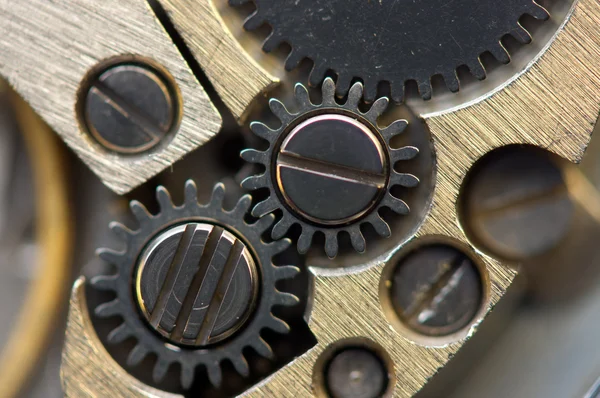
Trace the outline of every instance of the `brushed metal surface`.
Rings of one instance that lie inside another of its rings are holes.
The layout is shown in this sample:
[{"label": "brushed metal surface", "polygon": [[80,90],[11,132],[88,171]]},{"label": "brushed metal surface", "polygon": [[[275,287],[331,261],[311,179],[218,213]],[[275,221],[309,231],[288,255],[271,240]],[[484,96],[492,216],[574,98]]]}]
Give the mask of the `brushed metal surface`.
[{"label": "brushed metal surface", "polygon": [[[211,138],[219,131],[221,124],[220,116],[203,89],[144,0],[64,0],[58,1],[36,0],[0,0],[0,73],[32,106],[42,117],[101,179],[108,186],[119,194],[125,193],[144,182]],[[93,66],[111,57],[132,54],[150,58],[166,68],[178,84],[183,102],[183,114],[179,130],[169,143],[156,150],[137,156],[118,156],[103,149],[82,130],[75,116],[76,95],[81,81]]]},{"label": "brushed metal surface", "polygon": [[[468,328],[443,340],[419,341],[402,327],[390,312],[389,298],[385,297],[386,284],[382,277],[385,267],[394,265],[402,251],[400,246],[354,270],[334,275],[314,268],[315,286],[309,324],[318,342],[314,348],[244,394],[253,397],[309,397],[314,395],[313,369],[321,354],[331,345],[343,339],[365,338],[380,344],[393,361],[396,380],[393,395],[397,397],[411,397],[449,360],[476,330],[479,323],[504,295],[517,273],[513,268],[481,253],[464,234],[457,210],[460,190],[464,179],[473,164],[492,149],[509,144],[524,143],[541,146],[573,162],[581,160],[600,109],[600,73],[596,67],[600,62],[600,3],[596,0],[579,0],[574,6],[572,13],[550,44],[525,70],[499,89],[456,109],[437,114],[423,115],[431,131],[437,156],[437,180],[431,208],[415,239],[451,239],[472,252],[487,272],[487,294],[476,322]],[[90,390],[102,387],[100,378],[84,378],[72,372],[73,377],[64,380],[69,383],[85,383]],[[63,371],[86,364],[80,360],[63,365]],[[232,79],[229,83],[229,90],[235,90],[235,83]],[[255,79],[250,69],[244,77]],[[191,25],[179,25],[182,30],[191,29]],[[79,348],[66,346],[65,351]]]}]

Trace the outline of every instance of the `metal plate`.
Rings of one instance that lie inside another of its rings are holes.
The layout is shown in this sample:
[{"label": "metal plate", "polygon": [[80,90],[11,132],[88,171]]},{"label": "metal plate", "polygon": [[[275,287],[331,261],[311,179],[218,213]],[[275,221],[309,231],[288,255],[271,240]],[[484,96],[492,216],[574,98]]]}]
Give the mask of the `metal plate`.
[{"label": "metal plate", "polygon": [[[141,0],[118,1],[68,0],[56,2],[41,0],[16,1],[0,0],[0,73],[32,106],[78,155],[111,189],[120,194],[130,191],[215,135],[220,129],[221,117],[145,1]],[[167,69],[177,83],[182,96],[183,112],[179,130],[169,143],[156,150],[137,156],[121,156],[108,152],[83,132],[75,116],[76,95],[82,79],[98,63],[111,57],[132,54],[150,58]]]}]

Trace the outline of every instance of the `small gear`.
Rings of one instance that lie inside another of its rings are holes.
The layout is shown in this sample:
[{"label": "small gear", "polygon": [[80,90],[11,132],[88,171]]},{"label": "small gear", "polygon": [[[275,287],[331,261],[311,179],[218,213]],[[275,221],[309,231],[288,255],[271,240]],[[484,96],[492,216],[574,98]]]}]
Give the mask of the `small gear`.
[{"label": "small gear", "polygon": [[406,81],[416,81],[423,99],[430,99],[432,94],[431,77],[442,75],[449,90],[455,92],[460,89],[456,69],[465,65],[476,78],[485,79],[486,72],[480,60],[482,53],[489,52],[502,63],[509,63],[510,56],[500,41],[508,34],[523,44],[531,42],[531,34],[518,22],[522,16],[529,15],[545,21],[549,16],[546,10],[533,0],[479,0],[431,1],[363,0],[359,1],[333,0],[229,0],[230,4],[236,6],[253,2],[257,10],[246,19],[245,28],[251,31],[267,23],[273,30],[263,44],[264,51],[270,52],[286,42],[292,47],[285,64],[287,70],[292,70],[305,57],[315,62],[310,77],[310,84],[317,87],[329,69],[338,74],[338,95],[345,95],[353,79],[362,79],[366,88],[365,98],[370,102],[376,96],[378,84],[383,82],[390,83],[393,101],[403,102]]},{"label": "small gear", "polygon": [[181,385],[187,389],[193,384],[197,367],[204,367],[212,384],[218,388],[222,380],[221,362],[228,359],[242,376],[249,376],[249,366],[243,354],[245,348],[250,347],[264,357],[271,358],[273,354],[270,345],[259,335],[264,328],[283,334],[289,332],[289,325],[271,313],[273,306],[292,306],[299,302],[297,296],[279,291],[276,287],[278,281],[294,277],[300,270],[295,266],[275,266],[271,259],[291,245],[289,239],[265,244],[260,236],[275,221],[273,216],[262,218],[251,225],[244,220],[251,206],[251,196],[244,195],[232,211],[225,211],[222,206],[225,193],[223,184],[215,185],[209,205],[200,205],[197,200],[197,187],[190,179],[185,186],[185,198],[183,206],[174,206],[165,187],[157,187],[157,197],[161,211],[155,215],[150,214],[143,205],[136,201],[131,202],[131,209],[139,224],[139,229],[134,231],[114,222],[109,226],[127,246],[123,253],[107,249],[99,249],[99,256],[117,267],[117,274],[97,276],[91,280],[94,287],[116,293],[116,299],[97,306],[95,312],[100,317],[120,316],[123,322],[108,335],[109,343],[119,343],[129,338],[136,338],[136,345],[128,355],[127,366],[135,366],[150,354],[157,356],[153,371],[153,378],[156,383],[163,380],[170,366],[178,362],[181,367]]},{"label": "small gear", "polygon": [[378,126],[377,119],[388,107],[389,99],[384,97],[376,100],[365,114],[358,108],[364,91],[361,83],[353,84],[345,104],[338,104],[335,98],[335,84],[331,78],[326,78],[322,86],[323,99],[321,104],[312,104],[306,87],[298,82],[295,88],[295,100],[299,108],[298,113],[291,113],[280,100],[271,99],[268,106],[283,125],[274,130],[259,121],[251,124],[252,132],[270,144],[266,151],[247,149],[241,153],[246,161],[266,166],[263,174],[249,177],[242,182],[243,187],[252,190],[268,188],[271,195],[253,208],[252,215],[259,217],[280,210],[283,214],[272,230],[272,239],[281,239],[293,224],[300,224],[302,229],[297,245],[299,253],[307,253],[316,232],[325,234],[325,250],[330,259],[338,254],[338,233],[347,232],[356,251],[365,252],[366,244],[361,229],[362,224],[371,224],[380,236],[391,236],[390,226],[379,215],[379,208],[386,207],[399,214],[407,214],[410,208],[404,201],[392,195],[390,189],[395,186],[414,187],[420,182],[416,176],[396,171],[395,166],[401,161],[414,158],[419,152],[416,147],[406,146],[396,149],[391,149],[390,140],[405,130],[407,122],[401,119],[382,129]]}]

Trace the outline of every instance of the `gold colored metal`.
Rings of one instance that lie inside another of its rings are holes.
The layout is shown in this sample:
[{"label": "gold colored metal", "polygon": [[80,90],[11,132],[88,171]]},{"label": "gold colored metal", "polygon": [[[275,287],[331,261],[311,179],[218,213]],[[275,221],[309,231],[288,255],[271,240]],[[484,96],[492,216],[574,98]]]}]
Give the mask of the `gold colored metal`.
[{"label": "gold colored metal", "polygon": [[[449,360],[472,334],[485,315],[495,306],[511,284],[517,272],[480,252],[468,240],[461,228],[457,205],[463,180],[474,163],[485,154],[501,146],[523,143],[541,146],[573,162],[578,162],[583,155],[600,110],[600,73],[597,68],[600,63],[600,3],[596,0],[578,0],[570,15],[546,49],[524,71],[498,90],[456,109],[423,116],[432,134],[437,160],[436,186],[430,211],[414,239],[446,236],[469,248],[477,255],[487,271],[488,289],[484,309],[469,330],[443,345],[429,345],[412,341],[394,329],[382,307],[380,293],[383,271],[401,247],[371,262],[360,269],[333,274],[321,269],[313,269],[315,281],[309,325],[318,342],[315,347],[243,395],[249,397],[314,397],[313,371],[321,355],[329,346],[346,339],[367,339],[380,345],[394,363],[395,381],[393,397],[412,397]],[[205,24],[216,31],[214,9],[190,0],[168,0],[170,11],[178,14],[187,13],[191,14],[184,24],[182,15],[174,17],[179,27],[196,44],[190,43],[196,54],[206,50],[200,32],[213,38],[224,38],[225,53],[230,52],[229,33],[207,33],[201,25]],[[253,64],[249,69],[235,69],[238,76],[224,79],[219,85],[226,86],[228,95],[235,97],[242,91],[248,100],[267,86]],[[63,373],[70,374],[64,384],[82,384],[91,391],[106,390],[106,379],[91,372],[84,375],[75,371],[84,361],[63,363]],[[236,61],[216,52],[214,43],[205,57],[218,56],[221,69]],[[85,348],[73,346],[69,337],[66,351],[68,357]],[[237,79],[253,82],[254,94],[248,92],[249,85],[240,90]],[[99,372],[99,364],[90,364],[95,361],[85,361],[87,367]],[[80,325],[76,333],[85,333]],[[120,384],[111,393],[124,387]],[[76,323],[69,321],[70,330]],[[206,68],[206,59],[200,64]],[[75,333],[69,330],[67,336]]]},{"label": "gold colored metal", "polygon": [[[36,276],[28,288],[26,297],[7,343],[0,351],[0,396],[10,398],[18,396],[26,385],[44,354],[66,300],[63,294],[69,284],[73,246],[72,210],[69,205],[68,186],[64,148],[51,130],[15,92],[10,91],[11,100],[32,168],[34,188],[36,199],[36,241],[40,248],[36,256]],[[0,92],[6,89],[2,87],[4,83],[0,79]]]},{"label": "gold colored metal", "polygon": [[250,109],[250,105],[256,97],[278,83],[279,79],[271,74],[260,65],[249,55],[230,31],[223,20],[213,0],[163,0],[161,3],[206,75],[211,81],[220,97],[238,121],[242,121]]},{"label": "gold colored metal", "polygon": [[[219,114],[172,42],[144,0],[102,0],[70,0],[58,1],[34,0],[22,1],[0,0],[0,73],[101,179],[105,184],[119,194],[125,193],[144,182],[211,138],[220,130],[221,122]],[[75,115],[76,96],[82,79],[97,64],[112,57],[132,54],[150,58],[167,69],[177,83],[183,99],[183,115],[179,131],[168,144],[158,150],[138,156],[120,156],[108,152],[81,130]]]},{"label": "gold colored metal", "polygon": [[[533,64],[502,88],[461,108],[439,114],[423,115],[432,133],[437,159],[437,178],[432,207],[415,238],[439,235],[451,237],[471,246],[460,225],[457,212],[457,203],[462,183],[471,166],[482,156],[495,148],[511,144],[526,143],[543,147],[573,162],[581,160],[600,110],[600,74],[596,67],[600,62],[600,3],[596,0],[580,0],[574,6],[572,13],[548,47]],[[343,339],[361,337],[375,341],[385,349],[395,363],[396,380],[395,397],[411,397],[455,354],[469,336],[442,347],[418,345],[393,331],[382,310],[378,289],[384,265],[392,254],[362,273],[336,277],[316,275],[310,327],[318,342],[316,347],[246,394],[247,396],[312,397],[312,369],[321,353],[331,344]],[[487,268],[490,286],[487,313],[496,304],[513,281],[516,271],[479,252]],[[469,333],[476,330],[476,323]]]},{"label": "gold colored metal", "polygon": [[110,397],[183,398],[179,395],[167,393],[150,387],[142,383],[130,375],[118,365],[106,350],[96,335],[88,313],[85,295],[85,277],[80,277],[75,283],[72,291],[62,360],[61,375],[65,397],[82,398],[92,397],[97,398]]}]

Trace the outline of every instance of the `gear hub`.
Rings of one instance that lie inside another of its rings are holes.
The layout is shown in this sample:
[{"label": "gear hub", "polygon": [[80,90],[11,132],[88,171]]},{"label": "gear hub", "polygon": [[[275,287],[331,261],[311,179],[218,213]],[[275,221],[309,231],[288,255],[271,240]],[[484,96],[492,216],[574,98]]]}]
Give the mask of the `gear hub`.
[{"label": "gear hub", "polygon": [[142,313],[153,328],[173,343],[202,347],[222,341],[239,329],[247,320],[254,306],[258,290],[256,265],[246,245],[229,232],[217,226],[204,223],[187,223],[170,228],[153,239],[141,255],[136,275],[136,296]]},{"label": "gear hub", "polygon": [[310,78],[311,85],[318,86],[329,69],[338,74],[338,94],[345,95],[353,79],[362,78],[366,88],[365,98],[370,101],[376,97],[378,84],[383,82],[391,84],[392,98],[399,103],[403,100],[406,81],[416,81],[423,98],[428,99],[432,96],[431,77],[441,75],[449,89],[454,92],[459,91],[459,82],[456,71],[457,67],[466,66],[477,79],[485,78],[486,72],[480,60],[482,53],[489,52],[501,62],[508,63],[510,58],[501,41],[508,34],[523,44],[531,42],[531,35],[518,21],[526,14],[543,21],[548,18],[548,12],[533,0],[490,0],[426,1],[368,0],[350,2],[346,0],[229,0],[230,4],[235,6],[253,2],[257,10],[246,19],[245,28],[252,31],[267,23],[273,30],[262,46],[266,52],[272,51],[285,42],[293,48],[286,59],[286,69],[291,70],[306,57],[314,62]]},{"label": "gear hub", "polygon": [[199,367],[205,368],[211,383],[216,387],[220,386],[222,379],[221,363],[228,360],[242,376],[249,376],[249,367],[243,352],[248,346],[267,359],[273,356],[272,349],[260,335],[266,328],[284,334],[289,332],[289,326],[271,312],[274,306],[292,306],[299,302],[297,296],[279,291],[276,286],[279,281],[294,277],[300,270],[295,266],[274,266],[272,258],[287,248],[291,242],[283,240],[267,244],[260,237],[274,221],[274,216],[265,217],[250,225],[244,220],[253,199],[248,195],[242,197],[232,211],[224,210],[222,206],[225,193],[223,184],[216,185],[210,202],[206,205],[198,204],[196,185],[191,180],[186,183],[184,204],[176,207],[164,187],[157,188],[157,197],[161,211],[155,215],[150,214],[143,205],[134,201],[130,206],[140,226],[138,230],[133,231],[118,223],[112,223],[111,228],[126,244],[126,251],[120,252],[100,248],[99,255],[117,268],[117,274],[92,278],[92,283],[96,288],[115,292],[116,298],[97,307],[95,312],[100,317],[120,316],[123,322],[108,335],[108,342],[118,344],[132,337],[138,341],[126,359],[129,366],[136,366],[152,353],[157,358],[152,375],[156,383],[164,379],[171,365],[178,363],[181,367],[181,385],[185,388],[191,387]]},{"label": "gear hub", "polygon": [[338,233],[348,232],[353,246],[357,252],[365,252],[366,243],[361,231],[361,224],[370,223],[381,236],[388,236],[392,233],[387,223],[379,216],[378,209],[386,207],[399,214],[408,214],[409,206],[402,200],[392,195],[390,189],[395,186],[414,187],[420,182],[414,175],[397,171],[395,167],[399,162],[414,158],[419,152],[416,147],[406,146],[395,149],[390,146],[390,140],[405,130],[407,121],[399,120],[384,128],[378,126],[377,119],[388,108],[389,100],[385,97],[377,100],[365,114],[358,109],[363,93],[362,83],[356,83],[351,89],[345,104],[338,104],[335,98],[335,83],[328,77],[323,84],[323,103],[312,104],[307,89],[301,84],[296,85],[295,98],[300,109],[298,113],[290,113],[280,101],[274,99],[270,100],[270,108],[283,124],[278,130],[272,130],[263,123],[255,122],[250,125],[253,132],[270,143],[269,150],[262,152],[251,149],[242,152],[242,157],[247,161],[264,165],[266,170],[265,174],[250,177],[242,183],[246,189],[268,188],[271,192],[270,197],[253,208],[252,214],[259,217],[281,209],[283,216],[272,230],[272,239],[281,239],[293,224],[301,224],[302,232],[298,242],[298,251],[304,253],[308,250],[315,233],[320,232],[326,236],[325,251],[329,257],[335,257],[338,251]]}]

